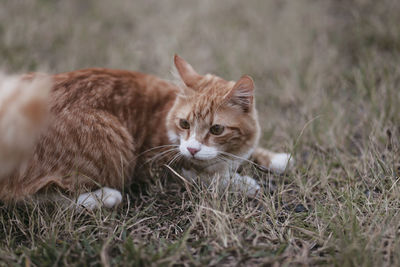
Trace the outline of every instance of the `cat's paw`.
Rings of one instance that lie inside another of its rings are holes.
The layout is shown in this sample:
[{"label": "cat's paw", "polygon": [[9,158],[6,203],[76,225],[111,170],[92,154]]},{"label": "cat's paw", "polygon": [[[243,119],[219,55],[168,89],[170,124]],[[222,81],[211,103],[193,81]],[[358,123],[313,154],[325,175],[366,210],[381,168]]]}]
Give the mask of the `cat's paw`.
[{"label": "cat's paw", "polygon": [[234,187],[239,191],[244,193],[249,197],[256,197],[259,192],[260,192],[261,188],[257,182],[257,181],[252,178],[248,176],[242,176],[236,173],[232,178],[231,182]]},{"label": "cat's paw", "polygon": [[109,208],[113,208],[119,205],[122,201],[122,194],[117,190],[106,187],[103,188],[96,191],[95,192],[95,193],[101,200],[105,207]]},{"label": "cat's paw", "polygon": [[274,153],[272,157],[271,156],[271,160],[269,168],[273,171],[280,174],[284,172],[288,169],[294,166],[295,161],[291,154],[285,153]]},{"label": "cat's paw", "polygon": [[78,208],[83,207],[89,210],[93,210],[102,207],[100,206],[104,206],[108,208],[112,208],[118,206],[122,201],[122,197],[121,193],[117,190],[106,187],[96,190],[97,191],[82,194],[78,197],[77,202]]},{"label": "cat's paw", "polygon": [[247,193],[245,194],[249,197],[256,197],[260,192],[261,188],[257,181],[252,178],[248,176],[243,176],[242,192],[243,191]]}]

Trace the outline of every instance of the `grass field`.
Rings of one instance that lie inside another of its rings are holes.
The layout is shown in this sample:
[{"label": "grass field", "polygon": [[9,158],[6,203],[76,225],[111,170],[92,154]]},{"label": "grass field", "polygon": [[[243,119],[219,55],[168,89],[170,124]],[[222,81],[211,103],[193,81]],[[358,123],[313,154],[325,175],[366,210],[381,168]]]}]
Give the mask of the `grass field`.
[{"label": "grass field", "polygon": [[144,71],[169,79],[174,52],[180,54],[201,73],[215,73],[227,79],[237,79],[243,74],[250,74],[256,82],[257,103],[263,130],[262,145],[273,150],[292,152],[296,161],[295,167],[283,176],[253,171],[253,175],[268,187],[259,201],[247,199],[237,193],[220,195],[203,187],[190,186],[185,188],[177,178],[157,179],[127,189],[123,205],[114,211],[78,212],[60,207],[56,204],[9,207],[0,204],[0,266],[112,266],[181,265],[192,266],[213,265],[218,266],[285,265],[400,266],[400,0],[329,0],[189,1],[123,0],[59,1],[41,0],[34,1],[4,0],[0,9],[0,67],[9,73],[32,71],[62,72],[87,67],[108,67]]}]

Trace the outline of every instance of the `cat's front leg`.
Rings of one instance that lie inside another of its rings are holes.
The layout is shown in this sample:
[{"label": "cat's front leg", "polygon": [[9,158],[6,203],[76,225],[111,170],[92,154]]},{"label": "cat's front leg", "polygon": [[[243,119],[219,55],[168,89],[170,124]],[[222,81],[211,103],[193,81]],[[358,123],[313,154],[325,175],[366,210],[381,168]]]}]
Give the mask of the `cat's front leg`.
[{"label": "cat's front leg", "polygon": [[293,166],[295,161],[291,154],[285,153],[276,153],[263,148],[258,147],[260,148],[256,148],[252,155],[252,160],[256,163],[265,167],[277,173],[282,173]]}]

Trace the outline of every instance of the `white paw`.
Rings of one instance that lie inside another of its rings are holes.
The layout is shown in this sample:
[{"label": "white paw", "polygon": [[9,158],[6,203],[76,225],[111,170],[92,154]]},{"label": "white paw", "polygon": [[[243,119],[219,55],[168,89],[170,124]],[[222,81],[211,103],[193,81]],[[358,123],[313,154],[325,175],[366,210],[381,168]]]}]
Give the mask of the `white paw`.
[{"label": "white paw", "polygon": [[232,178],[231,183],[240,191],[246,193],[247,196],[252,197],[256,196],[260,191],[260,187],[256,181],[252,178],[248,176],[242,176],[236,173]]},{"label": "white paw", "polygon": [[112,208],[119,205],[122,201],[122,197],[121,193],[117,190],[106,187],[100,189],[93,192],[81,194],[78,198],[77,200],[77,204],[78,206],[82,206],[87,209],[89,210],[93,210],[97,208],[99,208],[103,205],[108,208]]},{"label": "white paw", "polygon": [[248,176],[243,176],[243,178],[242,191],[246,192],[247,196],[254,197],[260,192],[260,187],[256,181],[252,178]]},{"label": "white paw", "polygon": [[292,155],[285,153],[275,153],[271,158],[271,162],[269,168],[273,171],[277,173],[282,173],[287,169],[293,166],[295,161],[293,157],[292,159]]},{"label": "white paw", "polygon": [[79,211],[82,207],[83,207],[89,210],[94,210],[94,209],[99,207],[99,202],[96,197],[91,194],[92,193],[84,193],[79,196],[77,200],[77,207]]}]

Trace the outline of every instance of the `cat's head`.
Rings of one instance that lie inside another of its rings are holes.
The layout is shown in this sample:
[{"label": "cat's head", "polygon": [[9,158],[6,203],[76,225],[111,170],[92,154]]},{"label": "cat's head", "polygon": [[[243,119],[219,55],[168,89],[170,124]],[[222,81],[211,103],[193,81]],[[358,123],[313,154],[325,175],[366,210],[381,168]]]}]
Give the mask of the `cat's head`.
[{"label": "cat's head", "polygon": [[258,141],[260,131],[254,101],[254,82],[249,76],[244,76],[236,82],[228,81],[216,76],[209,74],[201,76],[185,61],[175,54],[174,62],[181,80],[180,91],[167,118],[167,124],[168,134],[171,142],[179,144],[180,153],[186,158],[195,163],[222,161],[227,158],[234,159],[235,157],[248,158]]}]

